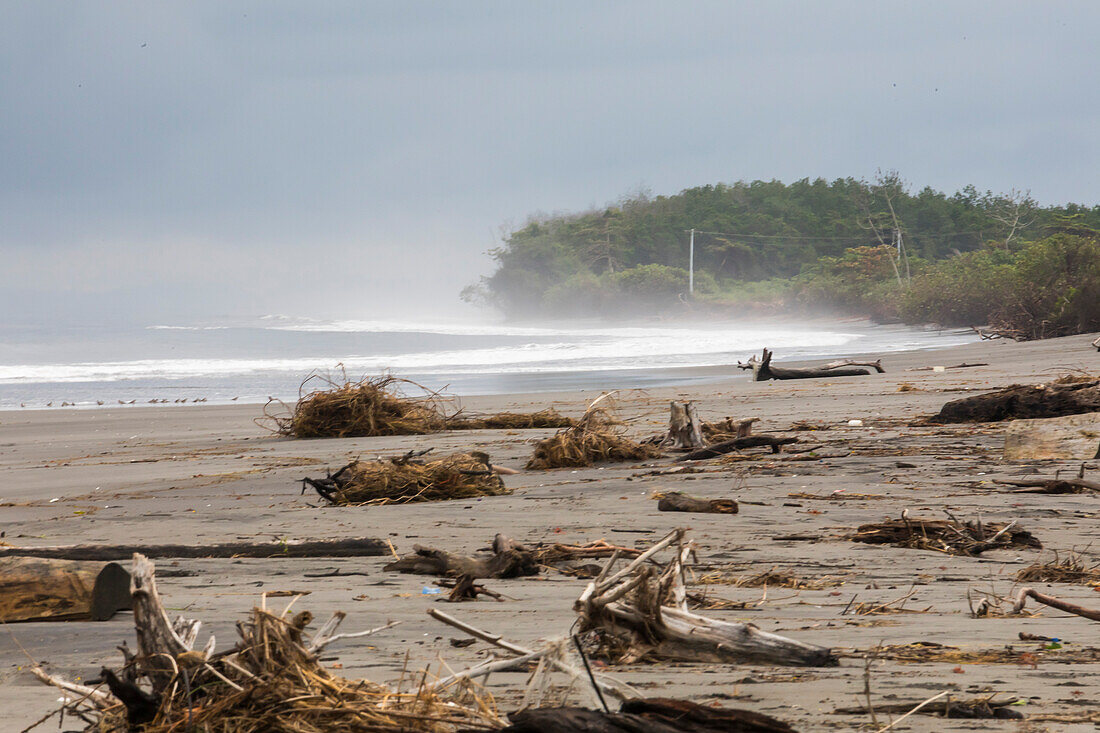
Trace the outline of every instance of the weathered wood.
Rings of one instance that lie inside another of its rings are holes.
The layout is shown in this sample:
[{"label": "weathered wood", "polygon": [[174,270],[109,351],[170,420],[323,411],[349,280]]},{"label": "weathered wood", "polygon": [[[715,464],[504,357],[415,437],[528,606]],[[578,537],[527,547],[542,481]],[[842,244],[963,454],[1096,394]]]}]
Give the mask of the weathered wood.
[{"label": "weathered wood", "polygon": [[668,512],[714,513],[727,514],[738,514],[738,505],[736,501],[731,499],[714,499],[708,500],[689,496],[680,492],[670,492],[663,495],[658,502],[658,510]]},{"label": "weathered wood", "polygon": [[670,401],[670,423],[668,433],[660,445],[675,450],[693,450],[705,446],[702,430],[702,424],[698,416],[695,403],[690,401],[686,402]]},{"label": "weathered wood", "polygon": [[1089,609],[1077,604],[1071,603],[1046,594],[1041,593],[1029,587],[1019,588],[1014,602],[1013,613],[1018,614],[1025,608],[1027,599],[1031,598],[1044,605],[1095,621],[1100,621],[1100,610]]},{"label": "weathered wood", "polygon": [[34,547],[0,547],[0,557],[31,557],[95,561],[115,561],[128,559],[137,553],[153,559],[166,558],[270,558],[351,557],[379,556],[389,554],[388,546],[382,540],[363,538],[310,541],[293,541],[266,543],[232,543],[205,545],[81,545]]},{"label": "weathered wood", "polygon": [[511,578],[538,574],[539,570],[538,564],[530,553],[514,549],[507,549],[484,559],[456,555],[442,550],[415,545],[414,552],[384,566],[384,570],[404,573],[455,577],[468,576],[472,578]]},{"label": "weathered wood", "polygon": [[758,447],[770,447],[773,453],[781,453],[782,446],[798,442],[798,437],[755,435],[751,435],[741,438],[737,438],[712,445],[692,452],[678,458],[677,461],[704,460],[747,448]]},{"label": "weathered wood", "polygon": [[1006,460],[1064,459],[1089,460],[1100,457],[1100,413],[1095,412],[1054,418],[1011,421],[1005,431],[1004,456]]},{"label": "weathered wood", "polygon": [[771,364],[773,353],[765,347],[760,358],[754,356],[746,363],[737,363],[740,369],[751,369],[753,373],[753,381],[783,380],[857,376],[865,376],[871,374],[864,367],[872,368],[881,373],[885,372],[880,360],[873,362],[858,362],[847,360],[834,361],[819,367],[807,368],[777,367]]},{"label": "weathered wood", "polygon": [[[778,664],[792,666],[835,666],[838,662],[831,650],[762,631],[753,625],[713,619],[689,612],[683,582],[684,564],[695,550],[682,528],[671,533],[621,570],[612,574],[613,559],[599,576],[589,584],[573,606],[579,617],[579,630],[596,632],[607,637],[613,646],[622,649],[621,661],[629,663],[648,656],[664,660],[697,662]],[[676,550],[674,557],[659,571],[643,562],[671,544]]]},{"label": "weathered wood", "polygon": [[606,712],[573,707],[527,709],[509,715],[510,726],[502,729],[502,733],[796,733],[787,723],[753,711],[706,706],[684,700],[657,698],[626,701],[619,712]]},{"label": "weathered wood", "polygon": [[1013,419],[1029,419],[1048,418],[1100,411],[1100,378],[1067,382],[1035,385],[1015,385],[988,393],[946,402],[938,413],[929,419],[932,423],[992,422]]},{"label": "weathered wood", "polygon": [[[179,669],[178,658],[192,651],[201,625],[200,621],[178,618],[174,623],[169,620],[156,588],[154,564],[145,556],[135,552],[132,560],[131,577],[131,593],[133,600],[134,621],[138,644],[137,657],[139,666],[152,682],[154,694],[161,694],[171,684]],[[212,636],[206,647],[207,652],[213,649],[214,641]],[[209,654],[203,653],[203,660]]]},{"label": "weathered wood", "polygon": [[0,622],[7,623],[35,620],[91,620],[98,621],[110,619],[116,611],[130,608],[129,574],[117,563],[87,562],[33,558],[1,558],[0,563]]}]

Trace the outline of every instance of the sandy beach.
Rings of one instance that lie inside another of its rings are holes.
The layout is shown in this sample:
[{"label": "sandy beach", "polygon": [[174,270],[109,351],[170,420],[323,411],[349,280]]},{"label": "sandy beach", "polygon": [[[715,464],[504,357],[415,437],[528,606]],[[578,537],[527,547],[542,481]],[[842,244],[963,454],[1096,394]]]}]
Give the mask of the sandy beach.
[{"label": "sandy beach", "polygon": [[[875,704],[915,703],[947,689],[956,700],[993,695],[1023,698],[1016,710],[1037,721],[1026,730],[1093,730],[1092,724],[1043,721],[1043,716],[1100,714],[1100,648],[1088,661],[1069,663],[1070,653],[1097,647],[1091,622],[1044,608],[1033,617],[971,618],[967,595],[1011,593],[1018,570],[1055,551],[1084,550],[1099,538],[1093,495],[1006,495],[992,480],[1078,469],[1076,462],[1002,460],[1003,424],[910,426],[956,397],[1014,383],[1037,383],[1073,370],[1100,371],[1100,355],[1088,345],[1096,334],[1025,343],[994,341],[936,350],[882,354],[886,373],[863,377],[756,383],[734,368],[696,372],[718,381],[618,394],[618,410],[636,437],[660,432],[667,423],[669,399],[696,399],[702,419],[759,417],[755,432],[787,432],[797,420],[819,424],[827,429],[789,434],[844,457],[792,462],[761,455],[752,460],[701,463],[702,473],[651,476],[674,460],[538,472],[522,470],[534,443],[553,430],[448,432],[424,436],[319,440],[281,439],[255,424],[260,405],[31,410],[0,412],[0,528],[11,545],[189,543],[370,537],[390,540],[400,554],[419,544],[471,555],[502,531],[522,542],[598,540],[642,548],[675,527],[690,526],[702,562],[751,576],[775,567],[810,580],[835,580],[818,590],[707,585],[708,596],[750,603],[744,609],[699,611],[838,650],[843,655],[838,668],[800,669],[746,665],[636,664],[611,670],[648,693],[747,708],[783,719],[799,730],[851,729],[870,722],[869,715],[836,715],[834,709],[862,704],[866,655],[879,646],[931,643],[967,650],[1038,650],[1041,643],[1020,641],[1020,632],[1062,639],[1062,652],[1036,653],[1032,664],[871,661],[869,685]],[[201,620],[223,648],[236,640],[235,625],[266,591],[308,591],[296,605],[323,619],[336,610],[346,611],[345,631],[370,628],[395,620],[403,623],[362,641],[350,640],[331,647],[346,677],[387,682],[441,659],[456,670],[489,656],[489,645],[451,646],[458,633],[425,615],[440,596],[421,593],[434,578],[383,572],[388,556],[350,559],[161,559],[160,589],[170,610]],[[430,447],[438,453],[476,449],[520,473],[504,478],[514,494],[486,499],[365,508],[329,507],[299,482],[358,457],[384,456]],[[55,709],[58,693],[29,677],[32,662],[69,678],[89,678],[121,659],[115,646],[133,637],[133,615],[124,611],[108,622],[13,623],[0,632],[0,729],[18,731]],[[485,582],[510,600],[444,604],[446,611],[525,645],[568,632],[585,581],[550,571],[531,578]],[[842,537],[861,523],[898,517],[907,509],[911,516],[1016,521],[1042,541],[1045,550],[991,551],[977,558],[853,543]],[[471,411],[556,409],[577,416],[596,392],[572,392],[468,398],[462,404]],[[671,490],[742,502],[737,516],[659,513],[652,493]],[[899,730],[983,730],[995,723],[912,716]],[[525,674],[504,672],[488,681],[504,710],[516,704]],[[913,591],[902,614],[841,614],[853,603],[892,601]],[[1100,606],[1100,596],[1088,585],[1035,585],[1084,605]],[[919,368],[964,363],[989,365],[937,372]]]}]

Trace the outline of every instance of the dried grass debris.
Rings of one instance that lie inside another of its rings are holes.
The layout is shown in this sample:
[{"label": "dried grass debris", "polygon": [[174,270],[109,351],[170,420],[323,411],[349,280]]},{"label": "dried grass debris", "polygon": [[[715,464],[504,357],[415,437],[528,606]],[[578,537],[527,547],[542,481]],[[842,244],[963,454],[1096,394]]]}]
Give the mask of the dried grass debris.
[{"label": "dried grass debris", "polygon": [[991,549],[1026,548],[1042,549],[1042,545],[1030,532],[1016,527],[1016,521],[1005,523],[983,523],[979,521],[960,522],[955,520],[941,520],[921,518],[912,518],[904,515],[899,519],[861,525],[856,532],[848,537],[851,541],[870,544],[888,544],[898,547],[935,551],[953,555],[976,556]]},{"label": "dried grass debris", "polygon": [[411,459],[409,454],[397,458],[351,462],[330,475],[320,479],[304,478],[303,482],[332,504],[348,506],[377,505],[460,499],[511,494],[484,453],[456,453],[433,461],[419,462]]},{"label": "dried grass debris", "polygon": [[596,404],[601,400],[596,400],[575,425],[564,429],[537,444],[532,457],[525,466],[529,470],[537,470],[568,467],[585,467],[604,462],[640,461],[657,458],[662,455],[659,449],[649,444],[640,444],[624,436],[624,424],[615,419],[610,410]]}]

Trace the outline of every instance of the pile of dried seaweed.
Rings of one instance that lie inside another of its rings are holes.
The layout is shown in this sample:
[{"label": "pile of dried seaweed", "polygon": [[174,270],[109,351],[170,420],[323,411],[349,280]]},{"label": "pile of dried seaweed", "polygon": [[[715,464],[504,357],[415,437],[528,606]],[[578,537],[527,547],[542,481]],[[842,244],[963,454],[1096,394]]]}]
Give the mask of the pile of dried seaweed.
[{"label": "pile of dried seaweed", "polygon": [[423,462],[414,459],[412,454],[386,460],[353,461],[327,477],[318,479],[307,478],[302,481],[313,488],[326,500],[336,505],[376,505],[457,499],[510,494],[511,490],[506,487],[484,453],[456,453],[433,461]]},{"label": "pile of dried seaweed", "polygon": [[889,544],[899,547],[937,551],[953,555],[976,556],[987,550],[1023,547],[1041,549],[1042,545],[1030,532],[1015,527],[1015,522],[1003,523],[960,522],[952,520],[942,520],[911,518],[904,516],[900,519],[862,525],[848,539],[857,542],[872,544]]},{"label": "pile of dried seaweed", "polygon": [[[442,397],[413,382],[388,375],[365,379],[358,382],[346,381],[340,382],[319,374],[312,374],[304,380],[300,388],[300,396],[289,417],[269,414],[265,405],[264,420],[274,424],[274,430],[283,435],[299,438],[333,437],[338,438],[389,435],[411,435],[431,433],[446,429],[448,421]],[[409,396],[402,393],[403,389],[415,391],[418,396]],[[310,390],[311,385],[318,384],[319,389]]]},{"label": "pile of dried seaweed", "polygon": [[601,462],[619,462],[651,459],[661,456],[660,450],[651,445],[638,443],[624,436],[622,424],[613,418],[606,409],[594,405],[571,427],[561,430],[553,436],[538,443],[532,457],[526,465],[526,469],[545,469],[565,467],[586,467]]},{"label": "pile of dried seaweed", "polygon": [[457,415],[448,419],[447,428],[451,430],[474,429],[508,429],[565,428],[571,427],[577,423],[574,419],[564,416],[551,407],[534,413],[520,413],[504,412],[481,415]]},{"label": "pile of dried seaweed", "polygon": [[722,584],[746,588],[775,587],[808,590],[814,590],[844,585],[844,578],[837,576],[826,576],[816,579],[803,578],[785,570],[774,568],[752,575],[742,575],[731,569],[718,569],[710,570],[702,574],[694,582],[698,584],[707,585]]},{"label": "pile of dried seaweed", "polygon": [[[533,413],[502,413],[478,415],[466,415],[451,409],[451,400],[412,381],[388,375],[364,379],[357,382],[342,380],[314,373],[302,382],[299,399],[292,410],[276,399],[269,401],[259,422],[281,435],[299,438],[335,438],[425,434],[446,430],[556,428],[567,427],[575,423],[552,408]],[[285,414],[272,414],[267,409],[273,402],[283,406]]]},{"label": "pile of dried seaweed", "polygon": [[1017,582],[1053,582],[1081,584],[1095,586],[1100,586],[1100,564],[1090,566],[1085,563],[1080,556],[1072,552],[1062,558],[1055,551],[1053,560],[1048,562],[1037,562],[1019,571],[1016,577]]}]

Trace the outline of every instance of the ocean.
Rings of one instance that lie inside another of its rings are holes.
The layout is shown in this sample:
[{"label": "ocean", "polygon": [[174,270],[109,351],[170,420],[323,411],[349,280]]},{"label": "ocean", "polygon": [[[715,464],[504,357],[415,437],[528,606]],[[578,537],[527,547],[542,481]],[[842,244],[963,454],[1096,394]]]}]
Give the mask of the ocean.
[{"label": "ocean", "polygon": [[[876,325],[860,320],[797,321],[777,318],[727,322],[660,323],[639,325],[577,324],[516,325],[500,323],[329,321],[281,316],[200,323],[153,323],[142,326],[58,327],[0,326],[0,409],[58,407],[64,402],[80,407],[118,407],[119,403],[148,404],[151,400],[262,403],[270,397],[293,401],[305,377],[316,372],[343,381],[388,372],[455,395],[467,395],[583,389],[639,388],[714,379],[741,374],[735,364],[768,346],[780,360],[838,357],[859,353],[942,347],[974,340],[973,332]],[[716,367],[706,373],[682,371],[694,367]]]}]

